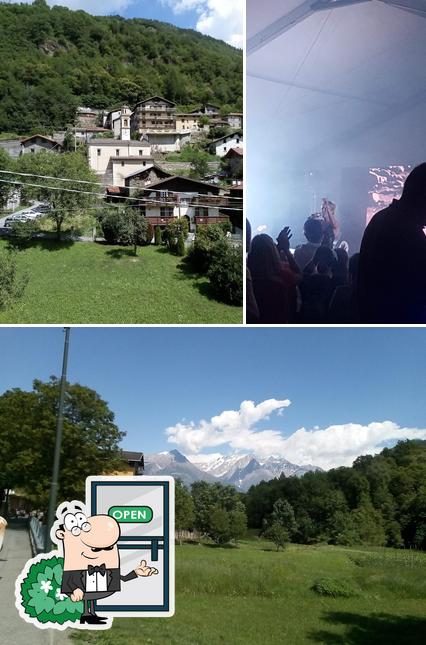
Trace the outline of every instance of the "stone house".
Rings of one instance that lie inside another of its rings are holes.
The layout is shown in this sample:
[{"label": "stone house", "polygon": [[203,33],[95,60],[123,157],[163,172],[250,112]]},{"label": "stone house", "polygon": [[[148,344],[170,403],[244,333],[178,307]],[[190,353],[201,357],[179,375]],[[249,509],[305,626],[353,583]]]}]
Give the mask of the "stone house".
[{"label": "stone house", "polygon": [[139,188],[143,188],[148,185],[173,176],[173,175],[154,163],[149,165],[145,168],[136,170],[125,177],[125,186],[129,188],[129,194],[132,195],[132,189]]},{"label": "stone house", "polygon": [[243,113],[235,112],[231,113],[229,113],[225,118],[228,124],[232,129],[241,130],[243,129]]},{"label": "stone house", "polygon": [[20,141],[20,155],[25,154],[37,153],[43,150],[58,153],[62,152],[62,147],[59,142],[44,135],[36,134],[29,137],[25,138]]}]

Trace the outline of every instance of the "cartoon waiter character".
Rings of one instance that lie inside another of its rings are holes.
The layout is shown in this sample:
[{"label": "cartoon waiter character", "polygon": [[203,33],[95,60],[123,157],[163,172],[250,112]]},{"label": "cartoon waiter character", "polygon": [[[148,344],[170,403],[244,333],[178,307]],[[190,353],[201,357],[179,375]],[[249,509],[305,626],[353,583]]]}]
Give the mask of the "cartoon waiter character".
[{"label": "cartoon waiter character", "polygon": [[63,547],[64,565],[61,588],[61,593],[69,596],[74,603],[83,601],[84,609],[80,619],[80,624],[101,625],[108,619],[95,615],[94,601],[111,595],[121,590],[121,583],[140,577],[147,577],[158,574],[158,569],[146,565],[146,561],[142,560],[139,566],[125,575],[121,575],[119,553],[117,543],[120,536],[120,526],[114,518],[107,515],[98,515],[87,517],[83,505],[77,502],[64,503],[58,507],[57,518],[52,531],[56,538],[57,543]]}]

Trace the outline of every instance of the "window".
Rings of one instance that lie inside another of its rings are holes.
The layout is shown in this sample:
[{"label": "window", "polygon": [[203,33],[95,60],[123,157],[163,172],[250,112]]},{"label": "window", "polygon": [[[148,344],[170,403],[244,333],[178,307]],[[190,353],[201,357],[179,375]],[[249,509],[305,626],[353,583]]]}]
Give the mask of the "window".
[{"label": "window", "polygon": [[97,156],[101,156],[101,149],[98,148],[97,151]]},{"label": "window", "polygon": [[116,149],[116,155],[117,157],[120,156],[120,150],[118,149]]},{"label": "window", "polygon": [[35,149],[33,148],[31,148],[31,153],[35,153]]},{"label": "window", "polygon": [[121,166],[124,167],[124,161],[121,161]]},{"label": "window", "polygon": [[139,156],[142,156],[143,154],[143,150],[139,150]]},{"label": "window", "polygon": [[196,207],[195,210],[195,216],[198,217],[208,217],[208,212],[209,214],[208,208],[198,207]]},{"label": "window", "polygon": [[162,218],[165,217],[172,217],[173,215],[173,208],[169,207],[161,207],[160,210],[160,215]]},{"label": "window", "polygon": [[124,127],[128,127],[128,121],[126,118],[124,121]]}]

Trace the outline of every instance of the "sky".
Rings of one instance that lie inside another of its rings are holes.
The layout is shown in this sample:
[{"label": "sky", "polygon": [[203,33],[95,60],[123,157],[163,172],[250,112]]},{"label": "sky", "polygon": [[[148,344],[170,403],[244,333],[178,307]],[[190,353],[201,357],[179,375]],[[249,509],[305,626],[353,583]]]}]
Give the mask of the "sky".
[{"label": "sky", "polygon": [[[115,413],[118,427],[127,434],[122,443],[122,449],[142,451],[146,454],[176,449],[193,459],[206,459],[213,455],[252,452],[260,456],[280,455],[297,464],[311,464],[325,468],[348,465],[360,454],[374,454],[404,438],[426,438],[426,367],[425,330],[417,328],[333,328],[72,328],[71,333],[68,379],[95,389]],[[1,366],[0,371],[0,393],[15,387],[30,389],[34,378],[45,380],[51,375],[60,375],[64,334],[62,328],[4,328],[0,329]]]},{"label": "sky", "polygon": [[[142,18],[159,20],[174,24],[179,27],[195,29],[200,32],[225,41],[237,47],[242,47],[243,39],[243,6],[244,0],[47,0],[49,5],[63,5],[75,10],[82,9],[94,15],[120,15],[126,18]],[[31,4],[33,0],[20,0]],[[15,0],[5,0],[10,3]]]}]

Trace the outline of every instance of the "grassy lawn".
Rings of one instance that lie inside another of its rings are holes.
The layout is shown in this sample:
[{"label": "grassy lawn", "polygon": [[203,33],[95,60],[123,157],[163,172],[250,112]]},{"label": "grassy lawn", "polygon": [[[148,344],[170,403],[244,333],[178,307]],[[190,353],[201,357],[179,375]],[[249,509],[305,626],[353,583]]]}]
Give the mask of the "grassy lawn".
[{"label": "grassy lawn", "polygon": [[[356,549],[325,546],[311,547],[291,545],[283,552],[272,551],[269,542],[251,541],[242,544],[238,549],[213,548],[208,546],[186,545],[176,547],[176,614],[170,619],[115,619],[112,630],[97,634],[71,633],[78,642],[102,645],[170,644],[183,645],[247,645],[324,643],[347,645],[416,645],[426,640],[425,596],[426,590],[426,554],[411,555],[406,552],[389,549]],[[312,590],[313,583],[325,578],[343,582],[353,597],[332,597],[319,594]]]},{"label": "grassy lawn", "polygon": [[[242,308],[226,305],[210,297],[208,279],[198,275],[189,275],[180,270],[181,259],[156,246],[140,248],[136,259],[128,248],[81,242],[59,243],[53,241],[41,240],[17,254],[19,269],[28,273],[29,281],[22,299],[11,308],[0,312],[0,323],[102,323],[106,324],[129,323],[175,324],[186,323],[242,323]],[[6,240],[0,240],[0,248],[7,245]]]}]

